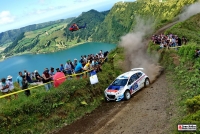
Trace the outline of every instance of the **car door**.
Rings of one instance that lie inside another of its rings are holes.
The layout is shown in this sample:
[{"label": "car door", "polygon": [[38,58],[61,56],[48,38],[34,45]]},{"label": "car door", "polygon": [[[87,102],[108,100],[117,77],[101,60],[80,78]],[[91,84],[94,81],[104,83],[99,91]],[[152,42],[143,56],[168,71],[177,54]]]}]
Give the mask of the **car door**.
[{"label": "car door", "polygon": [[134,92],[138,91],[139,90],[139,86],[137,81],[139,77],[137,76],[139,75],[135,74],[131,76],[133,81],[132,85],[133,91]]},{"label": "car door", "polygon": [[136,73],[138,77],[137,84],[138,82],[139,89],[138,90],[142,88],[144,86],[143,82],[144,84],[144,78],[141,77],[143,77],[141,72],[137,72],[139,73]]},{"label": "car door", "polygon": [[129,80],[127,85],[130,90],[131,94],[135,93],[133,91],[133,87],[132,86],[134,81],[132,75]]}]

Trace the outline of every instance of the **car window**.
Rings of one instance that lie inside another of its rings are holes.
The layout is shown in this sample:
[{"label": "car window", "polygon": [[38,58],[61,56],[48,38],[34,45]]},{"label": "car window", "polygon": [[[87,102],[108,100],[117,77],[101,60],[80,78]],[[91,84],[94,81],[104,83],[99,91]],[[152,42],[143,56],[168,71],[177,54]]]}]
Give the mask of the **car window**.
[{"label": "car window", "polygon": [[141,74],[143,73],[139,72],[137,74],[139,78],[143,75]]},{"label": "car window", "polygon": [[132,84],[134,81],[132,77],[129,79],[128,85]]},{"label": "car window", "polygon": [[137,74],[134,74],[132,77],[133,81],[135,81],[139,78]]},{"label": "car window", "polygon": [[114,86],[125,86],[128,80],[129,79],[117,79],[111,84]]}]

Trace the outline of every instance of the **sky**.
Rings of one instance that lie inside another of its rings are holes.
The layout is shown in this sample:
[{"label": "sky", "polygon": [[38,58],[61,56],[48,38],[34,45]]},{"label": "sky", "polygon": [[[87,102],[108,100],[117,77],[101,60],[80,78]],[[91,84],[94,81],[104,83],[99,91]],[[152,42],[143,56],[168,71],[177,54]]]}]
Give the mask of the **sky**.
[{"label": "sky", "polygon": [[[0,33],[8,30],[15,29],[29,25],[34,24],[36,24],[44,22],[52,21],[60,19],[65,19],[71,17],[76,17],[80,15],[83,12],[90,11],[88,10],[94,9],[98,11],[105,11],[111,9],[113,5],[117,2],[121,1],[123,0],[5,0],[1,2],[0,7]],[[128,1],[135,1],[133,0],[125,0]]]}]

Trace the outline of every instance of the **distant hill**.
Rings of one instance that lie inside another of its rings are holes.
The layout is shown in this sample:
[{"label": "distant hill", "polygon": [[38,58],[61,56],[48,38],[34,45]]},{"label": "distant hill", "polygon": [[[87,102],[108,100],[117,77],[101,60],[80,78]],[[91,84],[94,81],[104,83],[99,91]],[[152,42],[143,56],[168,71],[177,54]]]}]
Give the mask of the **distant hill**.
[{"label": "distant hill", "polygon": [[27,32],[39,29],[53,25],[59,23],[68,23],[76,17],[72,17],[72,18],[65,19],[61,19],[56,21],[52,21],[38,24],[35,24],[27,26],[17,29],[11,30],[4,32],[0,33],[0,46],[4,45],[8,43],[12,43],[15,39],[17,39],[18,36],[24,32]]},{"label": "distant hill", "polygon": [[[96,30],[98,27],[104,20],[106,16],[109,12],[110,11],[100,12],[99,12],[95,10],[91,10],[87,12],[83,12],[80,16],[75,19],[70,23],[68,25],[66,29],[65,30],[65,35],[67,39],[67,42],[76,41],[78,44],[81,41],[89,41],[93,40],[90,38],[96,31]],[[84,25],[86,23],[87,26],[86,29],[80,29],[79,31],[73,32],[69,31],[68,29],[73,23],[77,23],[79,25]]]},{"label": "distant hill", "polygon": [[108,14],[103,22],[96,28],[95,32],[91,37],[93,41],[98,41],[112,43],[117,43],[120,39],[120,37],[129,32],[135,27],[137,17],[139,17],[145,20],[151,19],[154,20],[155,27],[157,28],[165,24],[174,19],[174,17],[178,15],[182,10],[185,5],[191,4],[197,1],[198,0],[178,0],[176,1],[172,0],[168,0],[164,2],[159,2],[159,0],[138,0],[135,2],[123,2],[125,3],[120,2],[116,3],[112,8]]},{"label": "distant hill", "polygon": [[[110,11],[100,12],[99,12],[95,10],[91,10],[87,12],[84,12],[78,17],[74,19],[70,19],[69,21],[64,20],[57,23],[53,23],[48,26],[44,26],[43,28],[39,28],[36,30],[32,30],[24,32],[21,32],[9,46],[5,49],[3,51],[0,56],[0,57],[4,56],[7,57],[22,53],[42,53],[53,52],[65,49],[73,46],[79,43],[83,43],[87,41],[90,41],[89,37],[95,32],[95,28],[97,28],[103,21],[105,17],[109,12]],[[74,32],[70,32],[68,29],[73,22],[74,24],[74,22],[80,25],[84,25],[86,23],[88,28],[84,29],[80,29],[79,31]]]}]

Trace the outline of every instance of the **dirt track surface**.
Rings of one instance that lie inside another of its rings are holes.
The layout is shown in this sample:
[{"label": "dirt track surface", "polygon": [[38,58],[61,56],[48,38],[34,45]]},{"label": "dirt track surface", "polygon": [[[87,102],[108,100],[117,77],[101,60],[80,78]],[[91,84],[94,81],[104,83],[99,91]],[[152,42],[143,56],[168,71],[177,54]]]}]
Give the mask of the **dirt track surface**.
[{"label": "dirt track surface", "polygon": [[165,74],[162,74],[153,84],[146,88],[142,89],[134,95],[129,101],[115,102],[104,103],[101,107],[97,108],[93,113],[87,115],[83,118],[77,121],[70,125],[63,128],[56,133],[63,134],[82,134],[80,133],[87,134],[126,134],[161,134],[167,131],[169,118],[170,115],[167,112],[167,108],[169,107],[168,92],[171,89],[168,89],[168,85],[165,78]]}]

